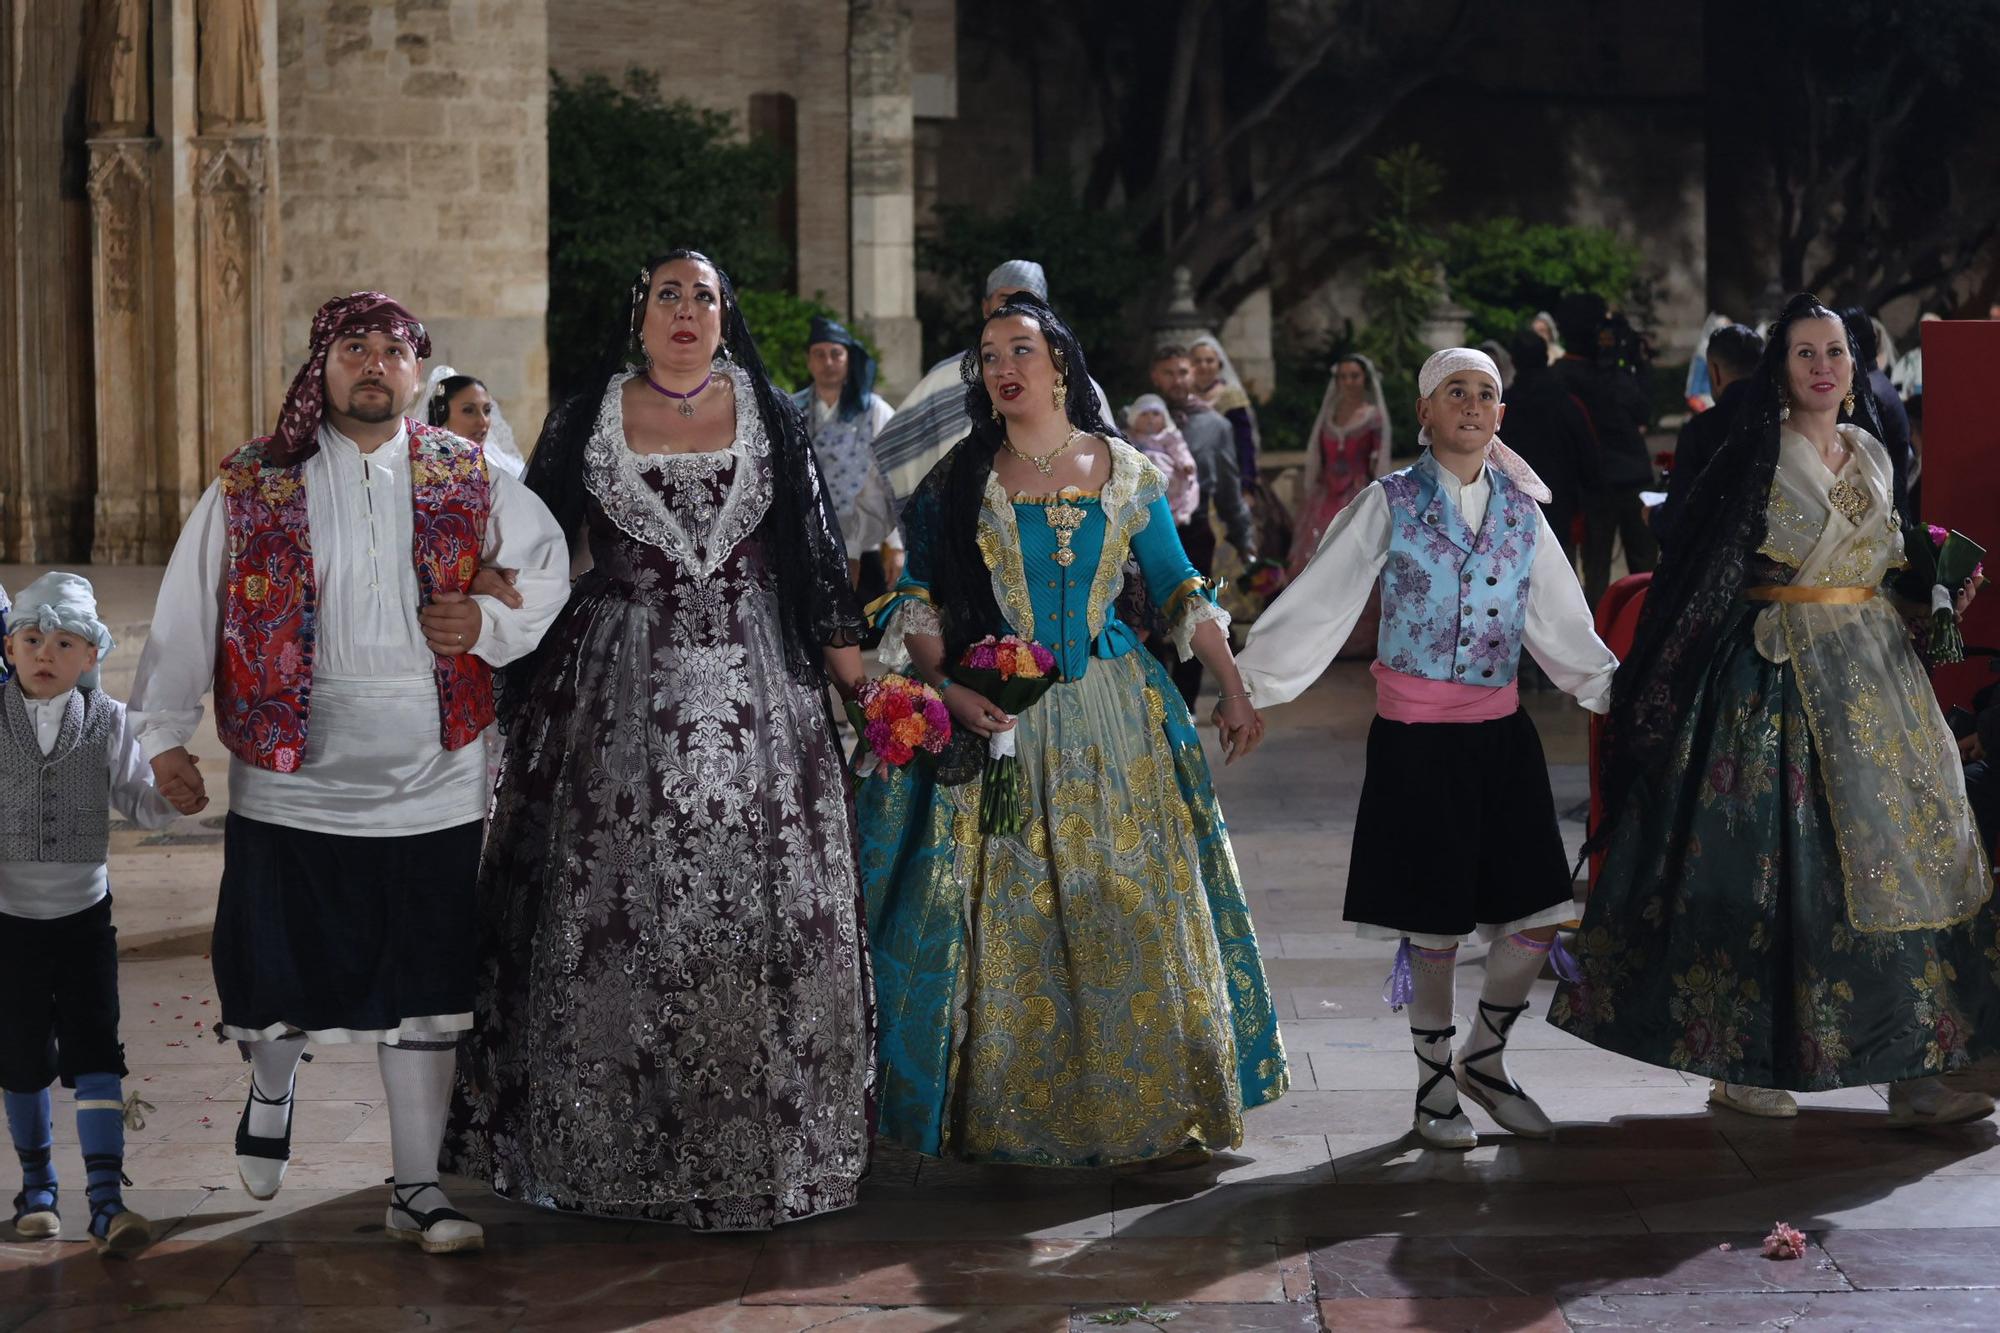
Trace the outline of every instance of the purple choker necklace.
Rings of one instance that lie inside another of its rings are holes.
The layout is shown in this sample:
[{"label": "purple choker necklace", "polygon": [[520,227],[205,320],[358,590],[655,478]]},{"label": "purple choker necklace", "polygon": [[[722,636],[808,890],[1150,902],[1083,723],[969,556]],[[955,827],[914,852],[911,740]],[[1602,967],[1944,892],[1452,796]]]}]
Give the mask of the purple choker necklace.
[{"label": "purple choker necklace", "polygon": [[684,417],[691,418],[695,415],[695,408],[692,400],[701,394],[714,380],[713,370],[693,390],[683,393],[666,388],[655,381],[649,371],[643,374],[644,381],[648,386],[663,396],[677,401],[679,413]]}]

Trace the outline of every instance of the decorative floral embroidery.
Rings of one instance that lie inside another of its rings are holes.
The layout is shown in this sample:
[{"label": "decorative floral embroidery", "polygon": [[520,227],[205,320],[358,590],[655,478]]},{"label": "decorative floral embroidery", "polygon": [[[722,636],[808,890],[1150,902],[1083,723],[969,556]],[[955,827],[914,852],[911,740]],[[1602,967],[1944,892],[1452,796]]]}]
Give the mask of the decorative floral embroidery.
[{"label": "decorative floral embroidery", "polygon": [[1669,1057],[1676,1067],[1700,1069],[1742,1060],[1746,1038],[1762,996],[1755,980],[1739,979],[1725,950],[1715,950],[1710,964],[1696,963],[1672,978],[1674,993],[1669,1006],[1670,1017],[1682,1026]]},{"label": "decorative floral embroidery", "polygon": [[[263,436],[230,453],[220,468],[228,542],[221,650],[215,684],[218,734],[230,752],[252,765],[280,772],[295,772],[305,756],[317,622],[317,603],[303,462],[280,468],[264,463],[272,440]],[[421,591],[427,600],[442,591],[464,592],[477,572],[491,499],[482,451],[448,431],[410,422],[409,433],[414,528],[413,561]],[[474,655],[436,657],[442,745],[452,751],[470,744],[494,718],[491,668]]]},{"label": "decorative floral embroidery", "polygon": [[1381,581],[1386,592],[1380,653],[1391,668],[1427,678],[1496,687],[1510,683],[1517,673],[1539,517],[1535,502],[1492,468],[1487,474],[1492,493],[1479,533],[1473,534],[1446,495],[1432,462],[1424,462],[1382,480],[1392,513],[1390,547]]}]

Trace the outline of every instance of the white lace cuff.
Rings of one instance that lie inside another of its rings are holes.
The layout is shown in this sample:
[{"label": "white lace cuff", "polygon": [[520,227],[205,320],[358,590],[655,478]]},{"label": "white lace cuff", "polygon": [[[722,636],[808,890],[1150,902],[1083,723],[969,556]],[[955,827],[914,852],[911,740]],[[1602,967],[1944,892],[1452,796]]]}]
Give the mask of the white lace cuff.
[{"label": "white lace cuff", "polygon": [[1226,636],[1231,624],[1231,615],[1221,606],[1200,595],[1185,597],[1170,627],[1170,632],[1179,660],[1186,661],[1193,657],[1192,639],[1198,627],[1203,623],[1215,622]]},{"label": "white lace cuff", "polygon": [[941,622],[933,605],[916,598],[907,598],[891,612],[883,627],[883,634],[876,651],[878,660],[885,670],[902,673],[912,664],[905,639],[912,634],[942,637]]}]

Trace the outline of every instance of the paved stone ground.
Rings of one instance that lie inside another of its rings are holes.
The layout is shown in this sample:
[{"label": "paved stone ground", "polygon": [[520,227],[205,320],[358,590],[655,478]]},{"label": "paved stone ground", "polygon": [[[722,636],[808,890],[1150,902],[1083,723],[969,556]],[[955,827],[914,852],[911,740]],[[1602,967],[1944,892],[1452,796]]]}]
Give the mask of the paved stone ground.
[{"label": "paved stone ground", "polygon": [[[1910,1135],[1883,1127],[1880,1089],[1808,1097],[1796,1123],[1761,1122],[1705,1110],[1702,1084],[1586,1047],[1529,1016],[1517,1030],[1513,1067],[1563,1125],[1554,1144],[1523,1143],[1494,1131],[1469,1155],[1424,1153],[1404,1143],[1414,1074],[1403,1022],[1378,1000],[1388,949],[1356,939],[1338,917],[1371,692],[1359,666],[1339,666],[1303,702],[1275,714],[1266,748],[1219,779],[1282,1013],[1296,1091],[1249,1116],[1246,1144],[1201,1170],[1162,1175],[963,1168],[885,1150],[857,1209],[765,1236],[692,1237],[673,1229],[562,1218],[494,1200],[462,1182],[454,1197],[490,1229],[484,1256],[431,1259],[381,1236],[388,1128],[372,1051],[330,1048],[301,1074],[293,1169],[278,1199],[258,1205],[235,1184],[230,1141],[247,1083],[234,1051],[202,1036],[215,1011],[202,934],[220,856],[213,809],[160,839],[117,834],[113,875],[126,946],[121,984],[132,1086],[153,1106],[130,1142],[131,1203],[160,1222],[166,1239],[134,1263],[104,1263],[71,1231],[61,1243],[0,1243],[0,1333],[108,1328],[319,1333],[414,1329],[708,1330],[779,1333],[810,1328],[1038,1332],[1120,1326],[1186,1333],[1261,1330],[1712,1328],[1987,1329],[2000,1326],[2000,1133],[1991,1122]],[[1584,794],[1582,716],[1562,700],[1533,698],[1562,808]],[[146,572],[104,571],[106,613],[128,633],[109,683],[125,689],[152,595]],[[1778,1218],[1804,1228],[1814,1243],[1799,1261],[1764,1260],[1757,1241]],[[82,1173],[67,1105],[58,1109],[59,1166],[75,1197]],[[1480,964],[1471,950],[1460,999],[1469,1008]],[[214,783],[224,769],[211,735],[202,745]]]}]

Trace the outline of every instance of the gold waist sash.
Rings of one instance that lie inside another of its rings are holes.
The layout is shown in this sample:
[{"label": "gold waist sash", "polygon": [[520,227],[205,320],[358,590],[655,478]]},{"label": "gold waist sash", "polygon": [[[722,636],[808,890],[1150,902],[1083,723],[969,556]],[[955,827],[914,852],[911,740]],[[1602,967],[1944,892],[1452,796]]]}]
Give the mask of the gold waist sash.
[{"label": "gold waist sash", "polygon": [[1809,603],[1855,605],[1869,601],[1878,594],[1874,586],[1837,586],[1771,585],[1746,589],[1744,595],[1747,600],[1762,602]]}]

